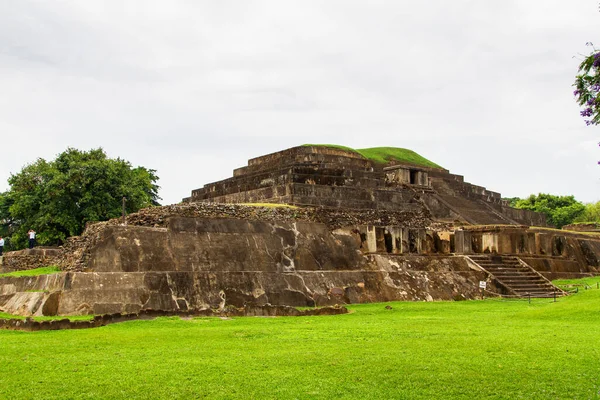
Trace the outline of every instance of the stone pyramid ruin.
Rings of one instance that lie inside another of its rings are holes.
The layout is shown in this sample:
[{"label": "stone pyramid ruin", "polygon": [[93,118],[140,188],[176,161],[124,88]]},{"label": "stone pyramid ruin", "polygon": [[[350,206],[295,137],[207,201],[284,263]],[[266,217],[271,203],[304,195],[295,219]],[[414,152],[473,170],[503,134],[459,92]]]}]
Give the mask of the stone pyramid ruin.
[{"label": "stone pyramid ruin", "polygon": [[548,228],[543,214],[510,208],[500,194],[472,184],[408,150],[388,148],[359,151],[340,147],[308,145],[296,147],[251,159],[246,166],[234,170],[232,178],[202,186],[177,205],[147,208],[121,219],[91,224],[81,236],[70,238],[62,248],[44,251],[37,249],[7,253],[2,262],[2,272],[55,264],[61,266],[61,273],[31,277],[0,277],[0,311],[24,315],[55,315],[160,312],[190,312],[249,304],[264,305],[314,306],[399,300],[448,300],[471,299],[481,296],[480,283],[486,282],[486,295],[515,297],[560,295],[564,294],[550,283],[550,279],[587,276],[600,273],[600,236]]}]

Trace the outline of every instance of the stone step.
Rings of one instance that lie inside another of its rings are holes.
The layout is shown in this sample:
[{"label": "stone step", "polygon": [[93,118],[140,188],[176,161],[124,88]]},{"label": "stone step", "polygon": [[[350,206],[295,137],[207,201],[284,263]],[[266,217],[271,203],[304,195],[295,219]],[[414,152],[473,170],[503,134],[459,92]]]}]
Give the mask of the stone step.
[{"label": "stone step", "polygon": [[494,259],[494,260],[487,258],[488,259],[483,259],[471,258],[479,262],[489,264],[520,264],[518,260],[502,260]]},{"label": "stone step", "polygon": [[546,284],[546,282],[542,279],[527,279],[513,278],[507,279],[503,277],[501,277],[495,276],[499,279],[504,283],[511,284]]},{"label": "stone step", "polygon": [[488,269],[488,271],[493,272],[494,275],[501,275],[508,278],[517,277],[535,277],[544,280],[544,279],[540,277],[540,275],[534,272],[527,270],[506,270],[498,269],[496,270]]},{"label": "stone step", "polygon": [[478,263],[488,265],[522,265],[517,261],[512,262],[514,261],[501,262],[489,260],[476,260]]},{"label": "stone step", "polygon": [[545,290],[549,290],[550,288],[551,287],[545,285],[529,284],[510,284],[511,288],[515,290],[522,291],[528,291]]},{"label": "stone step", "polygon": [[538,274],[531,268],[521,263],[517,257],[502,257],[478,254],[470,256],[472,260],[494,276],[499,282],[519,296],[524,297],[535,297],[542,298],[553,297],[556,295],[562,295],[562,292]]},{"label": "stone step", "polygon": [[508,268],[483,268],[495,274],[497,273],[510,274],[516,274],[527,273],[531,273],[530,271],[526,269]]},{"label": "stone step", "polygon": [[483,266],[505,266],[520,267],[521,265],[520,263],[516,262],[515,263],[511,262],[502,263],[502,262],[482,261],[474,260],[474,261]]},{"label": "stone step", "polygon": [[[517,294],[523,297],[553,297],[554,295],[554,291],[527,291],[519,292],[521,291],[516,291]],[[555,292],[557,297],[561,296],[560,292]]]},{"label": "stone step", "polygon": [[494,275],[495,277],[499,279],[501,278],[503,283],[518,283],[522,282],[535,283],[543,283],[545,284],[546,282],[538,276],[518,276]]},{"label": "stone step", "polygon": [[531,291],[542,290],[544,291],[549,290],[553,290],[555,289],[551,286],[542,284],[511,284],[511,288],[515,290],[519,290],[521,291],[526,290]]}]

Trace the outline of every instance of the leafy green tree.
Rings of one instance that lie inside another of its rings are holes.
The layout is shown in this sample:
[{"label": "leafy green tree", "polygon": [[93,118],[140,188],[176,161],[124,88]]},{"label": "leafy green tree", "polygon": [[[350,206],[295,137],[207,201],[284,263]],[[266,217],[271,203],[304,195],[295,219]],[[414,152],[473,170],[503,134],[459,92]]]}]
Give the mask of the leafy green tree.
[{"label": "leafy green tree", "polygon": [[511,207],[515,207],[517,202],[518,201],[522,199],[518,197],[513,197],[511,198],[503,198],[501,199],[507,201],[509,206]]},{"label": "leafy green tree", "polygon": [[583,213],[574,220],[574,222],[583,222],[596,223],[600,223],[600,201],[594,203],[589,203],[585,204],[585,209]]},{"label": "leafy green tree", "polygon": [[10,239],[10,234],[14,229],[16,221],[13,219],[9,212],[10,205],[12,204],[12,199],[8,196],[8,192],[3,192],[5,193],[0,193],[0,236],[5,239],[5,250],[11,250]]},{"label": "leafy green tree", "polygon": [[[158,187],[155,183],[158,179],[154,170],[141,167],[132,168],[130,163],[119,158],[110,160],[101,148],[85,151],[69,148],[54,160],[49,162],[41,158],[25,167],[18,173],[10,176],[9,180],[10,190],[4,194],[4,204],[8,204],[8,217],[13,225],[12,242],[14,248],[23,248],[27,242],[26,233],[30,228],[38,232],[37,239],[40,244],[61,244],[67,237],[80,234],[88,221],[101,221],[120,216],[122,211],[122,198],[126,196],[126,209],[128,213],[153,205],[158,205]],[[0,200],[0,213],[3,204]]]},{"label": "leafy green tree", "polygon": [[528,198],[516,201],[515,208],[526,209],[546,214],[548,223],[559,228],[565,225],[571,224],[574,220],[584,212],[585,206],[574,198],[574,196],[558,196],[541,193],[537,195],[530,195]]}]

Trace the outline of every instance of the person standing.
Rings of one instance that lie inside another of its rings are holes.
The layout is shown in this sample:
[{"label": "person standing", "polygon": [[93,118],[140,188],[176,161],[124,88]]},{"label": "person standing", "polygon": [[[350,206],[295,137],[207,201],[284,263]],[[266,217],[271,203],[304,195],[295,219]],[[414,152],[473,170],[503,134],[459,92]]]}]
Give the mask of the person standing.
[{"label": "person standing", "polygon": [[1,235],[0,238],[0,258],[3,254],[4,240]]},{"label": "person standing", "polygon": [[28,232],[29,238],[29,249],[31,249],[34,247],[35,243],[36,232],[32,229],[31,228]]}]

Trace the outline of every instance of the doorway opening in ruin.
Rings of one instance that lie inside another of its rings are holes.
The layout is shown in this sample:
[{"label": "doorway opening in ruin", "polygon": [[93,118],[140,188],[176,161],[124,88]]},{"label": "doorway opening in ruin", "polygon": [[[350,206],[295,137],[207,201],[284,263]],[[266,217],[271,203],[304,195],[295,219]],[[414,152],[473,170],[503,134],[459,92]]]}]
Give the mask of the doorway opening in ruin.
[{"label": "doorway opening in ruin", "polygon": [[525,253],[526,251],[526,239],[525,235],[520,235],[518,244],[517,253]]},{"label": "doorway opening in ruin", "polygon": [[479,235],[473,235],[471,239],[471,251],[474,253],[481,253],[482,251],[482,237]]},{"label": "doorway opening in ruin", "polygon": [[439,233],[433,232],[433,251],[436,253],[443,253],[445,252],[444,245],[443,241],[440,238],[438,234]]},{"label": "doorway opening in ruin", "polygon": [[356,231],[359,233],[360,239],[360,248],[362,249],[364,244],[367,240],[367,234],[362,232]]},{"label": "doorway opening in ruin", "polygon": [[393,238],[391,234],[386,230],[384,233],[384,242],[387,253],[392,253],[393,251]]},{"label": "doorway opening in ruin", "polygon": [[409,244],[409,253],[417,253],[418,249],[417,248],[417,237],[416,232],[412,231],[414,230],[409,230],[408,238]]},{"label": "doorway opening in ruin", "polygon": [[410,184],[417,184],[417,181],[418,171],[414,170],[409,170],[410,180]]},{"label": "doorway opening in ruin", "polygon": [[565,244],[566,240],[564,236],[556,236],[558,237],[554,237],[553,249],[552,254],[554,256],[562,256],[564,252],[565,248]]}]

